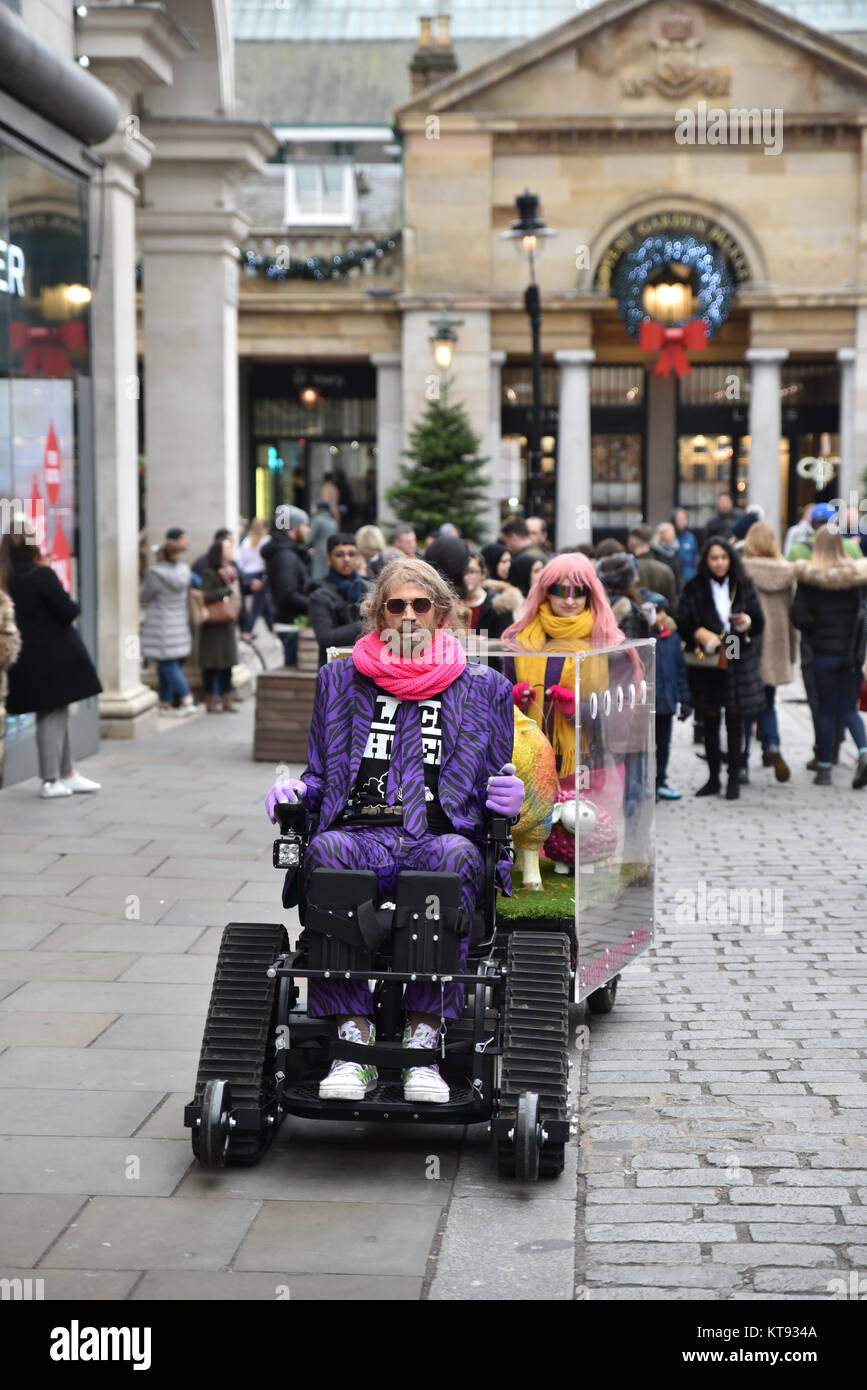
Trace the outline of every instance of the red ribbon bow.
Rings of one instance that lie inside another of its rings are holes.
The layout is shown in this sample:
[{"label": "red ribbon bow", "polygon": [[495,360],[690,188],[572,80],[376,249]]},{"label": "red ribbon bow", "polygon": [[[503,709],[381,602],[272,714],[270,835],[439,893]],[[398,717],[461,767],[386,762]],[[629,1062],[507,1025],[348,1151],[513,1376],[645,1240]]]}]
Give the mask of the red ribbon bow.
[{"label": "red ribbon bow", "polygon": [[654,372],[667,377],[673,368],[678,378],[692,371],[685,353],[685,348],[700,350],[706,348],[708,332],[706,321],[697,318],[679,327],[667,327],[656,321],[643,321],[640,325],[640,347],[647,352],[661,349]]},{"label": "red ribbon bow", "polygon": [[67,355],[67,349],[74,352],[85,352],[87,348],[87,324],[81,320],[74,320],[63,324],[45,327],[32,325],[18,321],[12,321],[10,335],[12,351],[17,353],[26,349],[25,356],[18,370],[23,375],[29,376],[41,371],[46,377],[57,377],[73,373],[73,368]]}]

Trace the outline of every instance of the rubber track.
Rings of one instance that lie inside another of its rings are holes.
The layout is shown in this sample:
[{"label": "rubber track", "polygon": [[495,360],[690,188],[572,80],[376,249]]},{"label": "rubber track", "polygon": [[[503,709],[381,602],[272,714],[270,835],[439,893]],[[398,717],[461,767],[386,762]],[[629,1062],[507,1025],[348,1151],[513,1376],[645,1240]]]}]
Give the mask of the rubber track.
[{"label": "rubber track", "polygon": [[[257,1107],[268,1101],[268,1079],[265,1072],[273,1042],[271,1035],[277,981],[267,977],[266,970],[280,954],[289,950],[286,928],[277,924],[230,924],[224,931],[217,960],[214,982],[204,1031],[194,1096],[199,1101],[209,1079],[229,1080],[234,1106]],[[266,1136],[231,1136],[228,1153],[229,1163],[253,1163],[271,1140],[275,1126],[269,1126]],[[198,1157],[197,1136],[193,1131],[193,1149]]]},{"label": "rubber track", "polygon": [[[500,1114],[514,1117],[520,1092],[531,1090],[540,1094],[540,1118],[566,1118],[568,1106],[568,1010],[570,987],[570,945],[563,934],[513,931],[509,939],[504,1003]],[[562,1171],[564,1146],[554,1145],[542,1149],[540,1172],[551,1177]],[[499,1143],[499,1166],[502,1172],[513,1172],[513,1145]]]}]

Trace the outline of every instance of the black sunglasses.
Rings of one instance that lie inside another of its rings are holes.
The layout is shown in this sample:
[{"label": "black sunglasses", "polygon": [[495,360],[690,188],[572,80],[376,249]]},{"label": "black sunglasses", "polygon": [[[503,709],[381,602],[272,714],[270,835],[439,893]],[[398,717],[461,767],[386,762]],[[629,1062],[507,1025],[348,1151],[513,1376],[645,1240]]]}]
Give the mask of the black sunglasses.
[{"label": "black sunglasses", "polygon": [[434,602],[429,598],[420,598],[413,600],[406,600],[399,598],[391,598],[385,601],[385,607],[390,614],[396,616],[403,614],[404,610],[409,606],[418,615],[425,615],[430,612]]}]

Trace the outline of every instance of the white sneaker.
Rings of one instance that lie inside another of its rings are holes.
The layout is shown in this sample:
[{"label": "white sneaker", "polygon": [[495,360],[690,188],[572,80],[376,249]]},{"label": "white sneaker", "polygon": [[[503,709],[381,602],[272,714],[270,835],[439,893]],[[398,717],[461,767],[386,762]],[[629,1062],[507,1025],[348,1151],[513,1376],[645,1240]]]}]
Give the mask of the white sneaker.
[{"label": "white sneaker", "polygon": [[71,796],[73,794],[72,789],[64,779],[58,779],[52,782],[48,781],[43,782],[39,795],[43,799],[48,799]]},{"label": "white sneaker", "polygon": [[[334,1059],[328,1074],[319,1084],[319,1099],[363,1100],[378,1085],[378,1073],[375,1067],[345,1060]],[[353,1021],[339,1025],[338,1035],[342,1040],[360,1043],[364,1042],[360,1029]],[[368,1043],[375,1043],[375,1027],[371,1022]]]},{"label": "white sneaker", "polygon": [[101,784],[95,781],[86,778],[78,772],[74,772],[70,777],[65,777],[60,779],[65,787],[69,789],[69,791],[77,793],[88,793],[97,791],[101,789]]},{"label": "white sneaker", "polygon": [[200,706],[194,703],[182,704],[171,712],[178,718],[184,718],[199,712]]},{"label": "white sneaker", "polygon": [[[402,1078],[404,1085],[404,1097],[405,1101],[444,1103],[449,1101],[450,1095],[449,1086],[441,1076],[437,1064],[427,1067],[411,1067],[402,1071]],[[403,1046],[430,1049],[436,1049],[439,1043],[439,1032],[428,1025],[419,1023],[414,1032],[410,1032],[409,1023],[404,1027]]]}]

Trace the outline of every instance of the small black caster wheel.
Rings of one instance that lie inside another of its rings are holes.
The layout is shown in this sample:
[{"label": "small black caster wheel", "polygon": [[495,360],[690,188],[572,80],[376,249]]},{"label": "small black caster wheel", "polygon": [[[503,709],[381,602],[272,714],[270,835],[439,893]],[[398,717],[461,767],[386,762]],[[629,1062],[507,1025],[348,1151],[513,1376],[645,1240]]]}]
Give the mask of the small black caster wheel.
[{"label": "small black caster wheel", "polygon": [[518,1098],[517,1113],[514,1130],[514,1153],[515,1175],[520,1182],[536,1182],[539,1176],[540,1154],[542,1146],[542,1124],[539,1118],[539,1096],[534,1092],[522,1092]]},{"label": "small black caster wheel", "polygon": [[615,976],[602,987],[587,996],[586,1003],[591,1014],[598,1015],[610,1013],[614,1007],[619,976]]},{"label": "small black caster wheel", "polygon": [[205,1086],[201,1103],[201,1125],[198,1145],[200,1162],[206,1167],[221,1168],[226,1165],[230,1136],[230,1113],[232,1108],[231,1089],[227,1080],[209,1080]]}]

